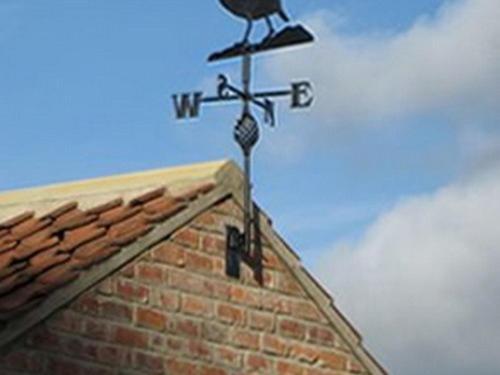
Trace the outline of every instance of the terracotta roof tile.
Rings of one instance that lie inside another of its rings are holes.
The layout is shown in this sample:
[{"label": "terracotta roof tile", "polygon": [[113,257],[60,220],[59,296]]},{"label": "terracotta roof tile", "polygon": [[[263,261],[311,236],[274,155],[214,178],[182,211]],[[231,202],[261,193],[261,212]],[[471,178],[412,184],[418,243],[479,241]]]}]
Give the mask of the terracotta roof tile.
[{"label": "terracotta roof tile", "polygon": [[115,208],[123,205],[124,203],[123,199],[119,198],[103,204],[102,204],[92,208],[87,211],[88,214],[94,214],[99,215],[104,213],[105,212]]},{"label": "terracotta roof tile", "polygon": [[188,201],[195,199],[200,195],[205,194],[210,191],[215,187],[214,183],[203,183],[198,186],[194,188],[184,191],[174,197],[177,199],[183,201],[187,200]]},{"label": "terracotta roof tile", "polygon": [[0,229],[9,229],[21,223],[34,217],[35,213],[34,211],[30,211],[21,214],[10,219],[2,223],[0,223]]},{"label": "terracotta roof tile", "polygon": [[16,240],[21,240],[36,233],[37,232],[46,228],[51,225],[52,221],[51,219],[42,219],[42,220],[31,218],[11,228],[10,233]]},{"label": "terracotta roof tile", "polygon": [[6,267],[10,266],[14,259],[14,255],[15,251],[13,249],[12,251],[4,252],[0,254],[0,269],[6,268]]},{"label": "terracotta roof tile", "polygon": [[58,223],[54,223],[54,228],[56,232],[75,229],[86,225],[93,222],[97,219],[97,215],[83,213],[79,213],[70,218],[68,218],[62,222]]},{"label": "terracotta roof tile", "polygon": [[6,229],[0,229],[0,240],[3,240],[1,239],[9,234],[9,231]]},{"label": "terracotta roof tile", "polygon": [[78,202],[72,202],[68,203],[61,206],[43,216],[42,219],[46,218],[50,218],[54,220],[67,213],[71,211],[72,211],[78,207]]},{"label": "terracotta roof tile", "polygon": [[15,273],[6,278],[1,281],[0,282],[0,295],[2,295],[6,294],[17,287],[23,284],[25,284],[30,280],[29,275],[26,274],[21,272],[22,273]]},{"label": "terracotta roof tile", "polygon": [[131,206],[141,205],[157,198],[162,197],[164,196],[166,192],[166,188],[162,187],[163,188],[160,188],[144,194],[140,196],[135,198],[130,202]]},{"label": "terracotta roof tile", "polygon": [[25,268],[28,264],[28,262],[18,262],[16,263],[11,265],[11,266],[3,268],[0,271],[0,281],[21,270]]},{"label": "terracotta roof tile", "polygon": [[183,209],[187,207],[187,204],[181,203],[173,203],[161,210],[159,210],[155,213],[152,213],[146,214],[147,221],[151,223],[161,222],[167,218],[176,214],[183,210]]},{"label": "terracotta roof tile", "polygon": [[65,263],[59,265],[51,268],[37,277],[36,281],[46,286],[47,286],[46,291],[50,289],[56,288],[65,284],[77,278],[79,274],[71,264]]},{"label": "terracotta roof tile", "polygon": [[97,225],[103,227],[108,227],[114,225],[131,217],[137,214],[142,211],[142,207],[119,206],[103,213],[99,217],[98,222],[97,220]]},{"label": "terracotta roof tile", "polygon": [[211,184],[196,187],[172,197],[166,188],[156,189],[133,199],[126,205],[121,197],[87,210],[79,208],[78,202],[69,202],[37,219],[34,212],[26,212],[0,224],[0,321],[30,309],[44,299],[46,295],[81,276],[88,269],[120,252],[125,247],[153,230],[156,224],[169,218],[186,208],[189,202],[197,197],[210,191],[215,186]]},{"label": "terracotta roof tile", "polygon": [[29,273],[33,277],[37,276],[46,270],[59,264],[64,263],[71,259],[71,255],[66,253],[61,253],[58,247],[54,247],[37,255],[31,259],[28,268],[23,272]]},{"label": "terracotta roof tile", "polygon": [[14,248],[18,245],[19,242],[9,237],[9,238],[2,242],[1,240],[0,243],[0,254],[8,251]]},{"label": "terracotta roof tile", "polygon": [[46,249],[50,248],[59,243],[59,239],[54,237],[42,239],[37,243],[32,241],[29,243],[24,243],[24,241],[19,245],[14,253],[14,259],[19,260],[23,260],[27,259],[36,254]]}]

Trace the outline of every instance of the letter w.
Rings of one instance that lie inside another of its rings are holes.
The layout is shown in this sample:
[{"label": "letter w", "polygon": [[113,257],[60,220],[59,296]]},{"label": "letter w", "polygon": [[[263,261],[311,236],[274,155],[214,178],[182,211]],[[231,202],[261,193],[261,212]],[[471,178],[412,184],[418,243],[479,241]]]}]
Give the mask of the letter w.
[{"label": "letter w", "polygon": [[194,93],[188,93],[177,95],[173,95],[174,105],[177,119],[195,118],[199,116],[200,107],[202,100],[203,92],[196,92]]}]

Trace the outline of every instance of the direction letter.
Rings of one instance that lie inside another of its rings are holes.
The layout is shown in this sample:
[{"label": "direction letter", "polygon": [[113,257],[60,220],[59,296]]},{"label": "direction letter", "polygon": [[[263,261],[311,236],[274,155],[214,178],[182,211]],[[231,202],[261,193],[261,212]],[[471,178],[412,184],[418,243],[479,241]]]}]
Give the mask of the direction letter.
[{"label": "direction letter", "polygon": [[304,81],[300,82],[292,83],[291,89],[292,95],[291,108],[307,108],[311,106],[313,102],[312,86],[310,82]]},{"label": "direction letter", "polygon": [[199,116],[199,112],[203,94],[202,92],[196,92],[194,93],[188,93],[177,95],[173,95],[174,105],[177,119],[195,118]]}]

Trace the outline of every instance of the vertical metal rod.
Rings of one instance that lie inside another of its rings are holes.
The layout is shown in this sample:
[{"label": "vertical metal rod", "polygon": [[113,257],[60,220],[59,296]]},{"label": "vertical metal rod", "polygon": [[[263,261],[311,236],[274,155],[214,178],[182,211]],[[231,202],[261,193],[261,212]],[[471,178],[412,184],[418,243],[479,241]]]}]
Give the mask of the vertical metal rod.
[{"label": "vertical metal rod", "polygon": [[245,174],[244,201],[245,199],[244,206],[244,229],[245,253],[250,256],[251,248],[251,233],[252,213],[251,190],[251,183],[250,179],[251,167],[251,157],[249,152],[244,155],[244,170]]},{"label": "vertical metal rod", "polygon": [[[251,160],[250,149],[248,152],[244,152],[244,171],[245,175],[244,192],[244,249],[246,254],[250,255],[251,249],[251,224],[253,215],[252,211],[251,192]],[[243,56],[242,69],[242,84],[245,97],[243,103],[243,114],[249,114],[250,97],[251,71],[251,54],[247,53]]]},{"label": "vertical metal rod", "polygon": [[248,114],[249,110],[250,98],[251,64],[251,54],[247,53],[243,55],[242,70],[242,80],[243,92],[245,95],[243,112]]}]

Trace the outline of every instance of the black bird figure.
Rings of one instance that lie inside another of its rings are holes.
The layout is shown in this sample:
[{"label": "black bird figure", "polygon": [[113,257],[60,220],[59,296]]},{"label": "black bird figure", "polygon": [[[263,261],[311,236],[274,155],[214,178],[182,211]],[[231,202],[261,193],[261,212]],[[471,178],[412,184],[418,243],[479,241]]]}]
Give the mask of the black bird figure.
[{"label": "black bird figure", "polygon": [[253,26],[253,21],[264,18],[268,26],[269,30],[265,40],[267,40],[273,36],[275,32],[271,19],[271,16],[276,14],[280,16],[283,21],[289,22],[289,18],[283,9],[281,2],[281,0],[220,0],[222,6],[236,16],[243,18],[247,21],[247,28],[245,32],[243,40],[241,44],[246,45],[248,42]]}]

